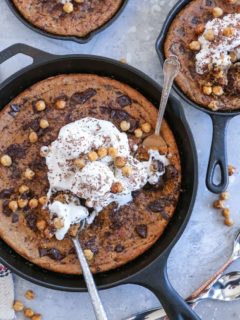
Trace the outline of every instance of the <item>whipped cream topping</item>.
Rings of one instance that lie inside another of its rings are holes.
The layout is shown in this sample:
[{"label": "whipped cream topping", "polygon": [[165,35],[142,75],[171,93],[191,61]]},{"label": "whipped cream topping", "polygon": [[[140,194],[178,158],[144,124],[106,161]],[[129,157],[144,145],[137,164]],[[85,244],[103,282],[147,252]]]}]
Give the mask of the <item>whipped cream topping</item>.
[{"label": "whipped cream topping", "polygon": [[[84,206],[75,204],[63,204],[58,201],[49,202],[48,207],[50,213],[63,219],[64,227],[56,232],[56,236],[59,240],[63,239],[71,224],[75,224],[88,217],[88,223],[92,222],[96,214],[109,204],[115,201],[120,206],[132,201],[132,192],[141,188],[147,183],[155,184],[159,181],[159,177],[164,174],[164,168],[160,170],[153,170],[151,165],[154,160],[159,161],[164,165],[169,165],[168,159],[157,151],[151,150],[149,153],[149,161],[139,161],[130,154],[130,149],[127,134],[119,131],[111,122],[88,117],[82,119],[68,124],[61,128],[57,139],[51,143],[49,147],[43,147],[42,149],[46,155],[46,162],[48,169],[48,178],[50,186],[48,196],[49,200],[53,194],[58,191],[69,191],[77,197],[87,200],[86,204],[93,212],[89,216],[89,210]],[[87,155],[90,151],[96,150],[101,147],[107,148],[112,147],[117,148],[118,155],[125,158],[132,171],[129,176],[124,176],[121,169],[114,166],[113,159],[108,155],[103,158],[96,161],[89,161]],[[119,193],[112,193],[111,188],[114,182],[120,182],[123,187],[123,191]],[[74,166],[73,161],[82,157],[85,161],[85,166],[81,169]]]},{"label": "whipped cream topping", "polygon": [[[215,18],[207,22],[204,33],[197,39],[201,45],[201,49],[196,56],[196,72],[199,74],[204,74],[208,69],[208,64],[213,64],[222,68],[223,69],[228,69],[231,64],[231,60],[229,54],[230,51],[235,51],[238,56],[240,55],[240,49],[238,48],[240,45],[240,14],[235,13],[233,14],[228,14],[221,18]],[[214,41],[208,41],[204,36],[208,30],[212,30],[214,34]],[[229,36],[223,36],[223,30],[228,27],[232,27],[234,30],[233,34]]]}]

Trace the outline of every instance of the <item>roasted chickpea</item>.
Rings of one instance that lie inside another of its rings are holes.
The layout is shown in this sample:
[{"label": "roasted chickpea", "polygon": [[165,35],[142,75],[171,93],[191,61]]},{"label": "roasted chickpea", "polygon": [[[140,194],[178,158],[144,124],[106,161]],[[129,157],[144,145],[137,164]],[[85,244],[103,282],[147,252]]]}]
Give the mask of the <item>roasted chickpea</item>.
[{"label": "roasted chickpea", "polygon": [[2,165],[6,167],[10,167],[12,165],[12,161],[11,157],[5,154],[5,155],[2,156],[0,160]]}]

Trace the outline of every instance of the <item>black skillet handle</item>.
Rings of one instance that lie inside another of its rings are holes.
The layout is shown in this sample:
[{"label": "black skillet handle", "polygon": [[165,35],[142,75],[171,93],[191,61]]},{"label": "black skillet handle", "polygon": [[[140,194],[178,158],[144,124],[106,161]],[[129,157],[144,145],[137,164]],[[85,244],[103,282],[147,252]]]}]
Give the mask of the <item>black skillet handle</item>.
[{"label": "black skillet handle", "polygon": [[0,64],[12,57],[20,53],[24,54],[32,58],[34,63],[42,62],[54,57],[55,56],[46,52],[27,45],[25,44],[17,43],[19,44],[15,44],[7,48],[0,52]]},{"label": "black skillet handle", "polygon": [[168,278],[166,263],[167,263],[167,257],[163,258],[161,257],[160,263],[156,263],[154,267],[153,264],[148,270],[141,272],[141,274],[135,278],[133,282],[130,282],[136,284],[143,286],[147,288],[154,293],[159,300],[165,311],[170,320],[201,320],[197,315],[178,293],[175,290],[172,286]]},{"label": "black skillet handle", "polygon": [[[227,152],[226,151],[227,146],[226,145],[226,134],[227,128],[230,118],[226,116],[218,115],[211,115],[213,126],[213,133],[212,142],[209,161],[206,179],[206,184],[208,189],[212,192],[218,194],[226,190],[229,181],[228,172]],[[214,177],[217,166],[219,166],[220,170],[220,181],[217,185],[214,181]]]}]

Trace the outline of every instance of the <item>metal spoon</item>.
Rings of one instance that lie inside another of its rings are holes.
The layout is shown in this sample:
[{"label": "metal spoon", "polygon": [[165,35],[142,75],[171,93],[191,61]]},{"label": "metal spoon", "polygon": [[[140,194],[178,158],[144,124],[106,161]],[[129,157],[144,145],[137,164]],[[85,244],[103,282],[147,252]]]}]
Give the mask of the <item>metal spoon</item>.
[{"label": "metal spoon", "polygon": [[[72,237],[72,241],[74,245],[83,273],[83,276],[85,280],[91,300],[96,318],[98,320],[108,320],[107,316],[97,290],[91,271],[89,267],[81,246],[79,239],[79,235],[80,234],[78,233],[76,237]],[[81,226],[78,231],[80,232],[85,224],[84,222],[81,222]]]},{"label": "metal spoon", "polygon": [[164,61],[163,70],[164,81],[162,93],[159,108],[157,120],[155,129],[155,133],[149,136],[143,141],[143,145],[147,150],[152,149],[154,149],[161,150],[166,148],[166,144],[165,142],[160,135],[160,131],[163,118],[167,103],[170,92],[172,85],[174,79],[178,73],[180,69],[180,65],[179,61],[177,57],[173,55]]},{"label": "metal spoon", "polygon": [[[186,299],[187,303],[189,301],[196,301],[201,295],[206,290],[211,290],[212,286],[215,284],[216,280],[220,279],[222,274],[232,262],[240,258],[240,231],[235,238],[232,253],[230,257],[224,265],[206,282],[190,296]],[[126,320],[136,320],[163,320],[166,315],[166,314],[163,308],[155,308],[139,314]],[[194,303],[192,306],[194,307]]]},{"label": "metal spoon", "polygon": [[[240,272],[230,272],[230,273],[223,275],[217,279],[211,287],[202,292],[200,296],[193,300],[187,300],[187,303],[194,306],[197,302],[208,299],[213,300],[230,301],[234,301],[240,299]],[[147,311],[143,313],[138,314],[126,320],[163,320],[167,319],[166,314],[163,309],[152,309],[154,310]]]}]

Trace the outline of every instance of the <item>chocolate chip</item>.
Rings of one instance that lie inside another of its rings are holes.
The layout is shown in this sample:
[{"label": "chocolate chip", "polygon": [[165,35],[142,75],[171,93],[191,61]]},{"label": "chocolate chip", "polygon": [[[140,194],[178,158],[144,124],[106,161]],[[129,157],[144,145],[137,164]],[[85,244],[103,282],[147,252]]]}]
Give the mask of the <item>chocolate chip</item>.
[{"label": "chocolate chip", "polygon": [[55,248],[52,248],[48,250],[48,254],[47,255],[51,258],[57,261],[59,261],[63,259],[64,257],[60,252],[59,250]]},{"label": "chocolate chip", "polygon": [[1,199],[8,198],[6,199],[10,198],[10,197],[13,193],[14,192],[14,188],[7,188],[9,189],[5,189],[1,190],[0,195],[0,199]]},{"label": "chocolate chip", "polygon": [[25,158],[26,154],[26,151],[27,147],[24,143],[22,144],[12,144],[8,147],[6,149],[6,154],[7,154],[12,158],[16,159],[16,158],[20,159]]},{"label": "chocolate chip", "polygon": [[8,206],[9,202],[8,200],[4,200],[2,204],[3,212],[4,215],[8,217],[11,216],[12,212],[9,208]]},{"label": "chocolate chip", "polygon": [[47,256],[54,260],[59,261],[63,259],[64,257],[60,252],[58,249],[54,248],[46,249],[48,248],[39,248],[39,253],[40,257]]},{"label": "chocolate chip", "polygon": [[39,248],[38,251],[39,249],[39,253],[40,257],[46,256],[48,253],[48,249],[46,248]]},{"label": "chocolate chip", "polygon": [[37,220],[37,216],[34,214],[29,213],[31,214],[27,214],[25,218],[27,223],[27,225],[31,230],[36,231],[37,231],[36,224]]},{"label": "chocolate chip", "polygon": [[11,104],[10,107],[10,111],[8,112],[11,116],[15,117],[16,115],[20,110],[21,106],[17,104]]},{"label": "chocolate chip", "polygon": [[36,170],[40,170],[40,171],[44,170],[46,166],[46,162],[45,158],[42,157],[38,157],[36,158],[30,163],[29,164],[29,168],[33,170],[33,171]]},{"label": "chocolate chip", "polygon": [[124,246],[120,244],[118,244],[116,245],[114,250],[118,253],[120,253],[124,251]]},{"label": "chocolate chip", "polygon": [[116,100],[116,101],[121,107],[125,107],[132,104],[132,100],[126,95],[123,95],[119,96]]},{"label": "chocolate chip", "polygon": [[74,247],[73,247],[69,250],[68,254],[76,254],[76,251]]},{"label": "chocolate chip", "polygon": [[94,237],[91,237],[88,241],[84,243],[84,249],[89,249],[95,254],[96,254],[100,251],[99,250],[96,244],[96,236],[92,236]]},{"label": "chocolate chip", "polygon": [[206,0],[206,6],[212,6],[213,5],[213,1],[211,0]]},{"label": "chocolate chip", "polygon": [[143,224],[139,224],[141,225],[137,225],[135,228],[135,230],[140,237],[143,238],[147,238],[148,233],[148,229],[147,225]]},{"label": "chocolate chip", "polygon": [[169,218],[169,217],[166,211],[165,212],[165,207],[170,205],[174,202],[173,201],[172,199],[167,199],[163,198],[154,201],[149,204],[148,204],[147,208],[153,212],[156,213],[160,213],[163,219],[168,220]]},{"label": "chocolate chip", "polygon": [[40,128],[39,119],[35,119],[30,121],[29,121],[23,124],[22,127],[23,130],[28,130],[30,127],[33,131],[38,132]]},{"label": "chocolate chip", "polygon": [[17,213],[13,213],[12,216],[12,223],[17,223],[19,220],[19,215]]},{"label": "chocolate chip", "polygon": [[135,190],[137,191],[132,191],[132,197],[135,199],[141,192],[141,190]]},{"label": "chocolate chip", "polygon": [[120,125],[121,121],[125,120],[129,122],[130,123],[130,127],[128,131],[130,133],[134,132],[134,131],[139,125],[139,121],[136,119],[130,116],[129,113],[126,112],[118,109],[112,109],[110,116],[118,126]]},{"label": "chocolate chip", "polygon": [[13,164],[10,169],[11,171],[11,178],[15,180],[18,179],[22,178],[21,177],[21,175],[19,167],[15,164]]},{"label": "chocolate chip", "polygon": [[164,164],[159,160],[153,160],[152,163],[154,170],[159,172],[163,172],[164,170]]},{"label": "chocolate chip", "polygon": [[199,17],[194,16],[191,21],[192,24],[196,25],[201,23],[201,21]]},{"label": "chocolate chip", "polygon": [[97,94],[97,91],[95,89],[91,88],[88,89],[82,92],[77,92],[72,95],[70,101],[70,106],[74,107],[75,106],[79,104],[81,105],[83,104]]},{"label": "chocolate chip", "polygon": [[169,165],[165,167],[165,172],[163,176],[163,177],[165,181],[168,180],[174,179],[178,177],[178,171],[175,167],[174,165]]}]

